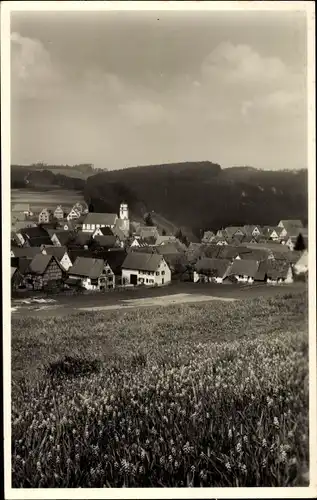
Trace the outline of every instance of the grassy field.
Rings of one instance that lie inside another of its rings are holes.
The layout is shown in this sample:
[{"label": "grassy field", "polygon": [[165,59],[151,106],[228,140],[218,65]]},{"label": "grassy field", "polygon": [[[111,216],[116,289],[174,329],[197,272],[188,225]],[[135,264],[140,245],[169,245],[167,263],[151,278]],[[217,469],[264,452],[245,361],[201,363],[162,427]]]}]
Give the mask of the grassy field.
[{"label": "grassy field", "polygon": [[68,318],[12,318],[12,478],[14,487],[122,487],[243,486],[305,486],[308,463],[308,377],[307,294],[289,293],[282,297],[249,299],[238,303],[211,302],[207,304],[174,306],[101,313],[80,313]]},{"label": "grassy field", "polygon": [[72,207],[77,201],[83,201],[83,194],[73,190],[59,189],[53,189],[42,190],[28,189],[11,189],[11,205],[18,203],[29,203],[33,210],[38,211],[42,210],[44,207],[48,208],[55,209],[58,204],[60,204],[65,207]]}]

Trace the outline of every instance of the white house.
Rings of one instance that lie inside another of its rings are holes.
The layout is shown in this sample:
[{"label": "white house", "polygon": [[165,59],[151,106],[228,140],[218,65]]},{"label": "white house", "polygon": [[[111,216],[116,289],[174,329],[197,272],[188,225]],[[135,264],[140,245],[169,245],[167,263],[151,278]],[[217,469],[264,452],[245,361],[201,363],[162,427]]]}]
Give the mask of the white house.
[{"label": "white house", "polygon": [[302,254],[301,256],[294,266],[294,270],[296,274],[302,274],[308,272],[308,252],[306,249]]},{"label": "white house", "polygon": [[40,212],[39,217],[39,223],[47,223],[51,221],[53,217],[52,211],[46,208],[45,208]]},{"label": "white house", "polygon": [[158,254],[135,252],[131,252],[126,257],[122,265],[122,282],[128,284],[135,285],[139,285],[143,284],[149,286],[157,285],[160,286],[165,285],[171,282],[171,272],[169,267],[163,256]]},{"label": "white house", "polygon": [[64,211],[61,205],[58,205],[56,209],[54,211],[54,217],[57,219],[63,219],[64,215]]},{"label": "white house", "polygon": [[69,221],[74,220],[79,218],[81,214],[77,209],[73,207],[68,214],[66,218]]},{"label": "white house", "polygon": [[226,274],[226,277],[233,277],[237,282],[246,283],[253,283],[259,267],[259,262],[254,260],[237,260],[235,259]]},{"label": "white house", "polygon": [[111,213],[101,213],[90,212],[86,216],[83,222],[82,229],[84,232],[88,232],[93,233],[98,228],[108,227],[113,228],[115,225],[118,218],[117,214]]}]

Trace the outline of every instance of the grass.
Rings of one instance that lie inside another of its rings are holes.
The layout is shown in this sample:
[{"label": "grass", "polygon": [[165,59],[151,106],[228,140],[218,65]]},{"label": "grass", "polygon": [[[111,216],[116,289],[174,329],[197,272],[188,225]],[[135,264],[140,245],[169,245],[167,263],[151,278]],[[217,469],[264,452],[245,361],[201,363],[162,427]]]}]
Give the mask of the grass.
[{"label": "grass", "polygon": [[219,302],[101,313],[80,313],[68,318],[37,319],[33,318],[12,318],[12,478],[14,487],[123,487],[242,486],[300,486],[306,484],[303,477],[308,465],[308,379],[307,298],[305,294],[289,294],[284,297],[265,299],[250,299],[237,303]]}]

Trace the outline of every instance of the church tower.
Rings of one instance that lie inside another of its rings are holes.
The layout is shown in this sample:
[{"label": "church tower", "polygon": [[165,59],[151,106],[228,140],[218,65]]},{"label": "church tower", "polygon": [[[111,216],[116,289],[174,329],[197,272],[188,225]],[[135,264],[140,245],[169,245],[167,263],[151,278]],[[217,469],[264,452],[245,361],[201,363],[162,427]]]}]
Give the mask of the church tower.
[{"label": "church tower", "polygon": [[119,215],[121,222],[120,226],[123,231],[127,234],[129,233],[130,224],[129,223],[129,212],[127,203],[123,202],[120,205],[120,213]]}]

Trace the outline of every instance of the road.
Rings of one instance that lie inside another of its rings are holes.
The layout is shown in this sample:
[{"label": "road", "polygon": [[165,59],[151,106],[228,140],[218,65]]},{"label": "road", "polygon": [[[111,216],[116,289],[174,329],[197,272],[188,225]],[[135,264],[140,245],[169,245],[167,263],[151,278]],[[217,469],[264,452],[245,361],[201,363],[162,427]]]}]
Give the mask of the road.
[{"label": "road", "polygon": [[297,283],[285,285],[268,285],[264,284],[240,285],[197,284],[193,283],[176,283],[161,288],[139,289],[67,296],[65,295],[53,296],[49,298],[39,295],[30,299],[13,299],[11,303],[11,311],[13,316],[34,316],[38,317],[65,316],[81,311],[95,311],[146,306],[165,306],[173,304],[205,302],[213,300],[241,300],[254,297],[266,297],[286,294],[306,290],[306,285],[302,283]]}]

